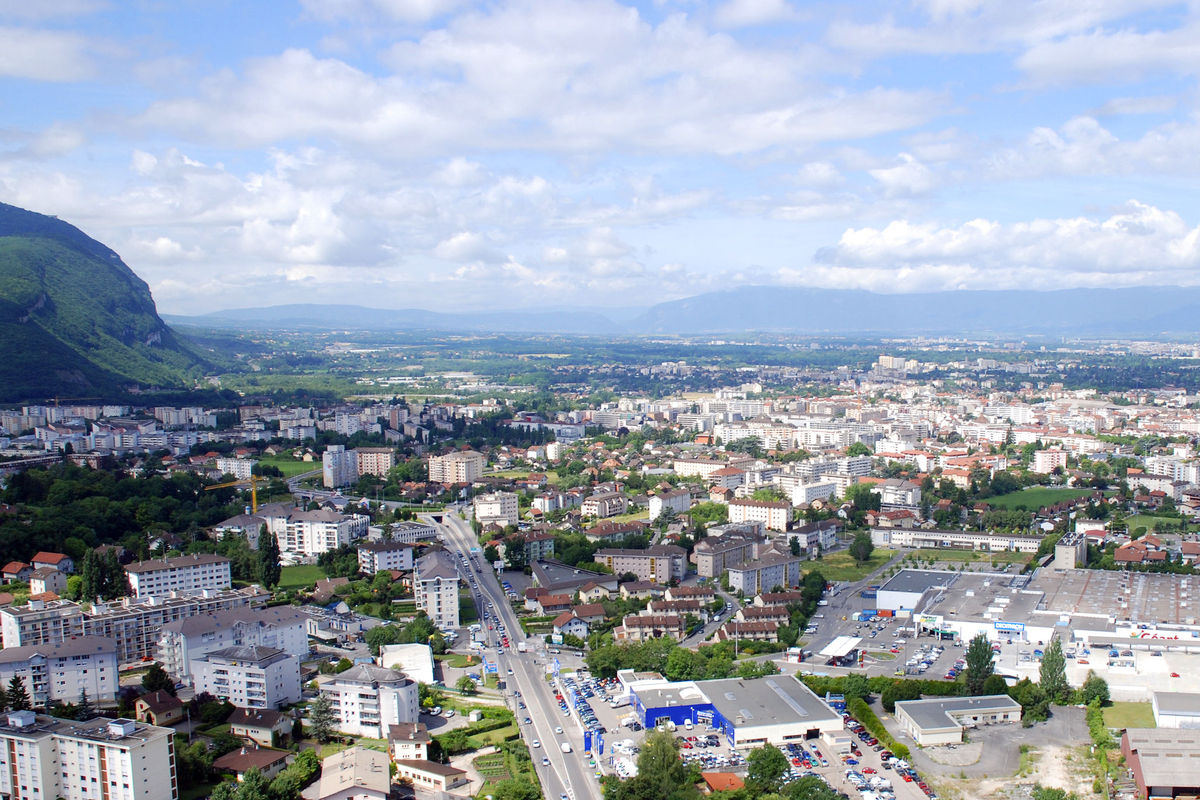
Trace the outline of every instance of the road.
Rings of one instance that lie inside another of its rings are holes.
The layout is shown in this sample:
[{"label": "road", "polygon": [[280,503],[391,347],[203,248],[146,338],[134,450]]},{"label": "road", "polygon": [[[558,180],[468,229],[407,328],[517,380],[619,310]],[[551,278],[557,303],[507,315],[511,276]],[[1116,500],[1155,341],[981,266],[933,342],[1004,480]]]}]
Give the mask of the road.
[{"label": "road", "polygon": [[[495,653],[500,678],[507,682],[505,696],[515,712],[542,784],[543,796],[547,798],[566,796],[574,800],[602,800],[599,785],[584,761],[582,753],[582,731],[576,717],[564,717],[545,678],[545,664],[538,656],[538,650],[544,651],[544,644],[535,638],[526,638],[495,574],[483,564],[480,553],[472,561],[484,567],[476,578],[481,593],[474,596],[481,613],[490,603],[492,612],[502,620],[513,649],[518,642],[527,642],[528,652],[523,654],[514,651]],[[445,514],[439,528],[445,535],[447,544],[468,554],[479,545],[469,524],[451,514]],[[572,754],[562,753],[561,744],[570,741]],[[432,516],[422,516],[425,521],[437,524]],[[550,759],[550,767],[542,766],[542,758]],[[564,734],[555,734],[555,727],[563,727]],[[540,741],[541,748],[531,747],[534,740]],[[519,699],[513,695],[514,688],[522,693]],[[522,723],[526,717],[531,719],[532,725]],[[528,708],[517,708],[522,700]]]}]

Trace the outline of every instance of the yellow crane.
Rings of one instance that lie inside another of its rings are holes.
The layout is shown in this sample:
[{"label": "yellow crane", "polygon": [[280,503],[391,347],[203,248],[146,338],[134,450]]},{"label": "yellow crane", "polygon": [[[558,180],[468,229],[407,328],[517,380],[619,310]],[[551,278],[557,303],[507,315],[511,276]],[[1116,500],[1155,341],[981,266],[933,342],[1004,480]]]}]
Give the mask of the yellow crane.
[{"label": "yellow crane", "polygon": [[205,491],[242,486],[249,484],[252,496],[252,513],[256,514],[258,509],[257,498],[257,482],[267,483],[266,479],[256,475],[252,475],[249,479],[243,479],[212,485],[205,487]]}]

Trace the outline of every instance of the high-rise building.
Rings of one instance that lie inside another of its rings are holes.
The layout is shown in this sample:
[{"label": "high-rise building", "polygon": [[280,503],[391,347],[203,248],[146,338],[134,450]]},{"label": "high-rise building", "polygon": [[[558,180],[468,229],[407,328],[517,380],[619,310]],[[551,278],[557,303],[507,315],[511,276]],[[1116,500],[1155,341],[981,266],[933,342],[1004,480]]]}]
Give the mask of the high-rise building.
[{"label": "high-rise building", "polygon": [[326,488],[334,488],[348,485],[356,482],[359,476],[358,469],[357,453],[353,450],[347,451],[344,445],[329,445],[323,455],[323,483]]},{"label": "high-rise building", "polygon": [[231,558],[213,554],[193,554],[172,558],[154,559],[132,563],[125,568],[135,597],[154,595],[162,596],[172,591],[217,590],[231,588]]},{"label": "high-rise building", "polygon": [[115,700],[119,681],[116,642],[104,637],[81,636],[52,644],[7,647],[0,651],[0,685],[7,686],[14,676],[21,675],[34,707],[44,707],[51,702],[76,703],[84,690],[94,703],[109,703]]},{"label": "high-rise building", "polygon": [[418,722],[418,684],[400,671],[362,663],[339,674],[322,676],[317,679],[320,693],[329,697],[338,716],[337,731],[349,735],[383,739],[392,724]]},{"label": "high-rise building", "polygon": [[357,476],[369,475],[386,477],[388,473],[395,465],[395,451],[391,448],[368,448],[360,447],[355,450],[357,461]]},{"label": "high-rise building", "polygon": [[474,451],[460,451],[441,456],[432,456],[429,460],[429,481],[449,484],[460,483],[470,483],[476,480],[482,475],[485,462],[481,453]]},{"label": "high-rise building", "polygon": [[276,710],[301,700],[300,658],[275,648],[249,645],[242,645],[214,651],[193,660],[193,674],[196,693],[208,693],[241,708],[261,708]]},{"label": "high-rise building", "polygon": [[451,554],[443,550],[435,550],[421,557],[415,564],[414,589],[418,610],[424,610],[435,626],[443,630],[451,630],[459,627],[459,576],[458,565]]}]

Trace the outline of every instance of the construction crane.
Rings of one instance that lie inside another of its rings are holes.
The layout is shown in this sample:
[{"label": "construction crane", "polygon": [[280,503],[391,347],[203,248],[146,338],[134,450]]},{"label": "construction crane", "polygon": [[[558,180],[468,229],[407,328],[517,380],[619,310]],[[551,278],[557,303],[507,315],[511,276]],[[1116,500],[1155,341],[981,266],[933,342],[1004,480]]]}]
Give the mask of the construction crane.
[{"label": "construction crane", "polygon": [[62,397],[56,396],[52,398],[48,398],[45,402],[54,402],[55,407],[59,407],[60,403],[60,400],[65,400],[70,403],[93,400],[103,400],[103,397]]},{"label": "construction crane", "polygon": [[253,475],[248,479],[243,479],[212,485],[205,487],[205,491],[234,487],[243,487],[249,483],[252,497],[252,513],[256,514],[258,509],[257,498],[257,482],[267,483],[267,480],[257,475]]}]

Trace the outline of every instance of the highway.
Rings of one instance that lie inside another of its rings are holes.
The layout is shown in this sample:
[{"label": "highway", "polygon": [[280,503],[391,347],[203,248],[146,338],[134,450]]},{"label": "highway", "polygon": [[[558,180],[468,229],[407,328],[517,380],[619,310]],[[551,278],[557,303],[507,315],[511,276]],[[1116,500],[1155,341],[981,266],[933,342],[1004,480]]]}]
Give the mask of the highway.
[{"label": "highway", "polygon": [[[484,563],[480,552],[472,558],[472,563],[482,566],[480,575],[471,574],[478,582],[480,593],[474,596],[481,613],[491,603],[490,612],[499,617],[505,627],[512,649],[507,652],[500,648],[494,651],[500,679],[506,681],[505,699],[514,711],[541,781],[544,798],[568,797],[572,800],[602,800],[599,784],[584,760],[582,728],[575,716],[564,716],[546,679],[546,660],[555,658],[545,654],[544,642],[536,638],[526,639],[511,606],[490,566]],[[438,528],[445,534],[447,544],[467,555],[479,545],[469,524],[447,512]],[[527,642],[528,653],[520,654],[515,649],[518,642]],[[561,742],[570,742],[572,753],[562,753]],[[487,644],[498,645],[498,638],[493,631]],[[436,525],[435,517],[421,515],[427,521]],[[550,759],[550,767],[542,766],[542,758]],[[538,749],[531,746],[534,739],[542,744]],[[555,734],[556,727],[562,727],[564,734]],[[531,726],[523,723],[526,716],[532,721]],[[518,707],[520,701],[526,705],[525,710]],[[520,692],[520,698],[513,695],[514,689]]]}]

